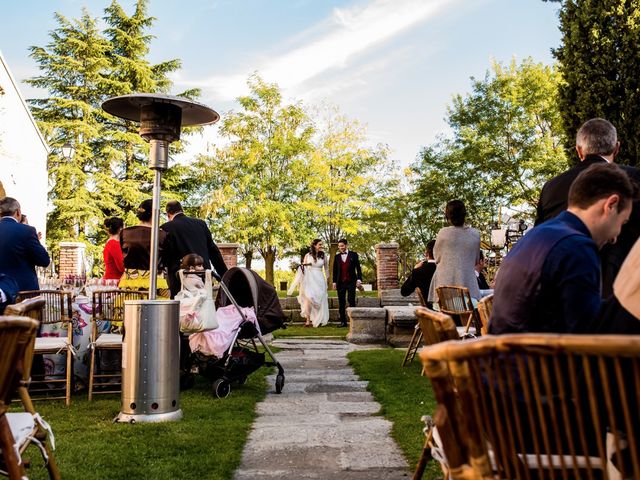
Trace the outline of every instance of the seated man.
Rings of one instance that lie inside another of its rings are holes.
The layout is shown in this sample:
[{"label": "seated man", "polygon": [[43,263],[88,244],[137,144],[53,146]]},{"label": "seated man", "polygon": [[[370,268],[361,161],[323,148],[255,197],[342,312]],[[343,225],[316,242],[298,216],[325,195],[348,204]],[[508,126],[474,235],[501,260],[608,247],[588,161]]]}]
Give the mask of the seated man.
[{"label": "seated man", "polygon": [[483,290],[489,290],[492,288],[487,281],[484,274],[485,266],[485,260],[484,255],[482,251],[480,251],[478,261],[474,268],[476,276],[478,281],[478,286],[482,293]]},{"label": "seated man", "polygon": [[[401,287],[401,292],[402,296],[409,296],[415,291],[416,287],[420,288],[422,295],[426,298],[432,278],[436,269],[436,265],[433,252],[435,244],[435,240],[431,240],[426,244],[425,259],[417,263],[414,268]],[[431,302],[427,302],[427,307],[432,308]]]},{"label": "seated man", "polygon": [[614,164],[598,164],[590,167],[579,175],[570,187],[568,209],[556,217],[536,227],[519,241],[503,262],[497,278],[489,334],[536,332],[575,333],[589,333],[596,328],[595,321],[601,306],[599,249],[608,242],[614,242],[622,226],[629,218],[634,189],[627,175]]}]

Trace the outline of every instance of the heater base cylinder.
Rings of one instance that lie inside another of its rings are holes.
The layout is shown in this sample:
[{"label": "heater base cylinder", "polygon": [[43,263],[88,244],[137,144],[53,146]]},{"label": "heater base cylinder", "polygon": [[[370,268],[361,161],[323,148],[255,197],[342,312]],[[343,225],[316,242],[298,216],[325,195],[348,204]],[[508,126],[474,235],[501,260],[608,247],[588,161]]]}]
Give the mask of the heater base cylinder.
[{"label": "heater base cylinder", "polygon": [[121,411],[115,421],[132,423],[139,422],[156,422],[178,420],[182,417],[179,395],[179,350],[180,346],[179,325],[179,302],[162,300],[133,300],[124,302],[124,332],[122,355],[122,397]]}]

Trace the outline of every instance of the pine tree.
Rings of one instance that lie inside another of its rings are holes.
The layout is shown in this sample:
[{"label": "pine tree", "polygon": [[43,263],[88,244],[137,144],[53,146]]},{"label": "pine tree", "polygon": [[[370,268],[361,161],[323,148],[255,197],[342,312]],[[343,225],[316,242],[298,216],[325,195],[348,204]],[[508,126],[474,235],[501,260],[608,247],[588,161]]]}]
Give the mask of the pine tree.
[{"label": "pine tree", "polygon": [[562,33],[562,45],[553,52],[560,64],[560,71],[564,81],[560,86],[559,106],[563,119],[567,150],[571,159],[577,160],[574,150],[576,132],[583,122],[594,117],[602,117],[612,122],[618,130],[621,148],[617,161],[633,165],[638,165],[640,150],[640,132],[636,126],[640,117],[640,56],[637,51],[640,40],[640,3],[636,1],[620,0],[566,0],[560,11],[560,29]]}]

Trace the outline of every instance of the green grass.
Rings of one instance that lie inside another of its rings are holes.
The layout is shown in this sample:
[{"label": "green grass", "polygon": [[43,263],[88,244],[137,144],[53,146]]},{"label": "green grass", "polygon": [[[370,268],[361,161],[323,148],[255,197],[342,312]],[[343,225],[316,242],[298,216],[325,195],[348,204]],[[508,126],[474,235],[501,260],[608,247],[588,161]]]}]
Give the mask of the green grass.
[{"label": "green grass", "polygon": [[[184,416],[181,421],[156,424],[115,424],[111,422],[120,409],[120,395],[99,396],[92,402],[86,401],[86,394],[74,396],[70,408],[58,401],[37,401],[35,407],[53,428],[56,442],[55,453],[63,479],[136,479],[231,479],[239,464],[248,433],[255,416],[255,406],[266,394],[265,376],[270,370],[262,368],[250,375],[246,384],[242,386],[233,385],[230,396],[223,400],[212,397],[211,383],[199,376],[195,388],[181,393],[181,406]],[[27,473],[33,479],[48,478],[36,450],[31,450],[32,464]]]},{"label": "green grass", "polygon": [[[416,358],[413,363],[403,368],[401,366],[405,351],[390,349],[355,350],[348,355],[349,360],[360,379],[369,381],[368,389],[382,406],[381,413],[384,417],[393,423],[392,435],[403,452],[413,472],[421,454],[424,442],[423,423],[420,419],[422,415],[433,414],[436,404],[429,380],[421,375],[421,362]],[[437,463],[433,461],[428,464],[424,479],[433,479],[442,477],[442,473]]]},{"label": "green grass", "polygon": [[344,340],[348,332],[348,328],[341,328],[331,325],[324,326],[316,328],[306,328],[302,326],[304,324],[298,324],[294,325],[287,325],[286,329],[277,330],[273,332],[274,338],[303,337],[325,337],[323,336],[334,337]]}]

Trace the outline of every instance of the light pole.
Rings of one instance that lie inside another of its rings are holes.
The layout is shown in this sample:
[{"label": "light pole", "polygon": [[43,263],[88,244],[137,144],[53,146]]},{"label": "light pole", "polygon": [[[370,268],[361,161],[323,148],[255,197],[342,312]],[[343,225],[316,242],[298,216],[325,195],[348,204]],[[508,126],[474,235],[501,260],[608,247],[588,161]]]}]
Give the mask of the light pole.
[{"label": "light pole", "polygon": [[65,142],[62,147],[62,156],[67,160],[71,160],[73,157],[75,153],[75,148],[71,143],[67,142]]}]

